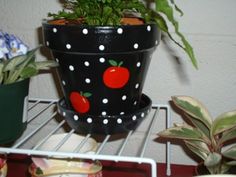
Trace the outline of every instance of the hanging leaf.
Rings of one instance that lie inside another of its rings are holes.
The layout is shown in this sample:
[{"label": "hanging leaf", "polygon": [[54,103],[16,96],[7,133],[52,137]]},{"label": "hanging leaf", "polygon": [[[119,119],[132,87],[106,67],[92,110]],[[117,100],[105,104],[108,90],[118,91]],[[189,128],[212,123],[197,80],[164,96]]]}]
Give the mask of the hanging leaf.
[{"label": "hanging leaf", "polygon": [[174,17],[174,13],[173,9],[169,4],[168,0],[156,0],[156,4],[157,4],[156,8],[157,12],[159,12],[165,15],[170,22],[173,26],[175,30],[175,32],[180,38],[183,44],[184,45],[181,45],[184,50],[188,55],[193,65],[197,70],[198,67],[197,60],[196,60],[192,46],[189,43],[185,38],[183,34],[179,31],[179,27],[178,23],[175,19]]}]

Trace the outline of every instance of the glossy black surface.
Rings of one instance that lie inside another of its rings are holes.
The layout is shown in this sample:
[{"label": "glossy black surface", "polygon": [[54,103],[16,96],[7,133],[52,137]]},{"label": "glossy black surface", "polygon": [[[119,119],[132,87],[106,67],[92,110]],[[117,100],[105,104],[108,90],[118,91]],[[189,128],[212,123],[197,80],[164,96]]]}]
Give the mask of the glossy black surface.
[{"label": "glossy black surface", "polygon": [[81,115],[92,115],[97,117],[104,116],[110,116],[117,115],[124,116],[135,113],[140,108],[142,92],[146,75],[151,59],[152,54],[159,42],[160,38],[160,32],[156,25],[152,24],[148,25],[122,26],[111,27],[72,25],[54,25],[43,23],[43,28],[45,45],[51,49],[54,58],[59,64],[58,71],[64,93],[65,101],[68,109],[75,111]]},{"label": "glossy black surface", "polygon": [[58,103],[58,111],[65,119],[70,127],[74,129],[79,133],[85,134],[89,133],[98,134],[112,134],[123,133],[136,129],[141,122],[147,115],[150,111],[152,102],[151,101],[149,97],[143,94],[141,98],[141,100],[139,108],[135,112],[128,114],[124,115],[102,116],[97,116],[86,114],[82,115],[75,112],[67,108],[66,104],[64,99],[61,99]]}]

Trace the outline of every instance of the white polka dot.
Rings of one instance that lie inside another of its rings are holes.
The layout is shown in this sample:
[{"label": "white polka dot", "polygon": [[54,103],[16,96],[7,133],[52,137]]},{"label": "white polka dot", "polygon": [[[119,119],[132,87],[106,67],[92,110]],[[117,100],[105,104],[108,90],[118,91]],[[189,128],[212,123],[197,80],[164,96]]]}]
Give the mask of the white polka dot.
[{"label": "white polka dot", "polygon": [[57,31],[57,29],[55,28],[53,28],[53,32],[56,33]]},{"label": "white polka dot", "polygon": [[156,46],[158,43],[157,39],[155,42]]},{"label": "white polka dot", "polygon": [[73,117],[76,122],[79,118],[77,115],[74,115]]},{"label": "white polka dot", "polygon": [[102,63],[106,62],[105,61],[105,58],[101,58],[98,60]]},{"label": "white polka dot", "polygon": [[74,71],[74,66],[70,65],[69,68],[70,71]]},{"label": "white polka dot", "polygon": [[58,58],[55,58],[55,61],[58,62],[59,62]]},{"label": "white polka dot", "polygon": [[118,34],[122,34],[123,33],[123,29],[122,28],[118,28],[117,31]]},{"label": "white polka dot", "polygon": [[120,112],[120,115],[124,115],[125,113],[124,112]]},{"label": "white polka dot", "polygon": [[63,79],[62,81],[62,84],[65,85],[66,85],[66,83]]},{"label": "white polka dot", "polygon": [[107,114],[104,110],[102,113],[102,116],[106,116]]},{"label": "white polka dot", "polygon": [[122,97],[122,100],[126,100],[127,98],[126,94],[125,96],[124,94]]},{"label": "white polka dot", "polygon": [[147,27],[147,31],[151,31],[151,26],[149,24]]},{"label": "white polka dot", "polygon": [[85,81],[87,84],[91,83],[91,80],[88,78],[86,78]]},{"label": "white polka dot", "polygon": [[109,103],[108,102],[108,100],[109,99],[105,98],[101,101],[105,104]]},{"label": "white polka dot", "polygon": [[138,82],[135,86],[136,90],[137,89],[139,88],[139,84]]},{"label": "white polka dot", "polygon": [[108,120],[106,119],[104,119],[103,122],[103,124],[108,124]]},{"label": "white polka dot", "polygon": [[139,62],[135,65],[138,67],[142,66],[141,65],[141,62]]},{"label": "white polka dot", "polygon": [[99,48],[100,51],[104,51],[105,50],[105,46],[104,45],[100,45]]},{"label": "white polka dot", "polygon": [[88,29],[83,29],[82,33],[83,31],[83,34],[86,34],[84,35],[88,34]]},{"label": "white polka dot", "polygon": [[86,62],[85,60],[84,65],[88,67],[90,64],[87,60]]},{"label": "white polka dot", "polygon": [[63,112],[63,116],[66,116],[66,112]]},{"label": "white polka dot", "polygon": [[46,45],[49,46],[49,41],[46,41]]},{"label": "white polka dot", "polygon": [[118,124],[121,124],[122,123],[122,119],[118,118],[117,121]]},{"label": "white polka dot", "polygon": [[71,45],[70,44],[66,44],[66,47],[67,49],[71,49]]},{"label": "white polka dot", "polygon": [[136,42],[134,45],[134,49],[138,49],[139,46]]},{"label": "white polka dot", "polygon": [[134,122],[137,118],[135,114],[132,118],[132,119]]},{"label": "white polka dot", "polygon": [[135,100],[134,105],[137,105],[137,101],[136,102]]},{"label": "white polka dot", "polygon": [[92,118],[87,118],[87,122],[90,123],[92,123]]},{"label": "white polka dot", "polygon": [[143,112],[141,115],[142,119],[145,115]]}]

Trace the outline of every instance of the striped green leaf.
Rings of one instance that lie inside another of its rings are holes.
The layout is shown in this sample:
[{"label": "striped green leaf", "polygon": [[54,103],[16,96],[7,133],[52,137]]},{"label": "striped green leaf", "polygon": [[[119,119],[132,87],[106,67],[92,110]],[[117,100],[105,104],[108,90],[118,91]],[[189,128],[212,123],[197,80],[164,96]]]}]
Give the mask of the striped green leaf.
[{"label": "striped green leaf", "polygon": [[223,114],[219,116],[213,121],[212,128],[212,135],[216,135],[223,132],[228,130],[236,126],[236,109],[235,111],[231,111]]},{"label": "striped green leaf", "polygon": [[197,100],[191,97],[187,96],[173,96],[172,99],[175,105],[193,118],[194,118],[200,121],[209,129],[211,128],[212,120],[212,118],[209,113],[205,106],[202,104]]}]

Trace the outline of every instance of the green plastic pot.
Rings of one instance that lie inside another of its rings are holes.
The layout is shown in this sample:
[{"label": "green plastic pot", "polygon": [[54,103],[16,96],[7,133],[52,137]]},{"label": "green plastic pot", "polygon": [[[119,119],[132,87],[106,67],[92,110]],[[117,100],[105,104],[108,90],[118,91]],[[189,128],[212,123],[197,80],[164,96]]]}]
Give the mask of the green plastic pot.
[{"label": "green plastic pot", "polygon": [[29,83],[29,79],[26,79],[15,83],[4,85],[0,85],[0,144],[5,144],[10,143],[16,140],[22,134],[26,127],[27,123],[27,113],[28,101]]}]

